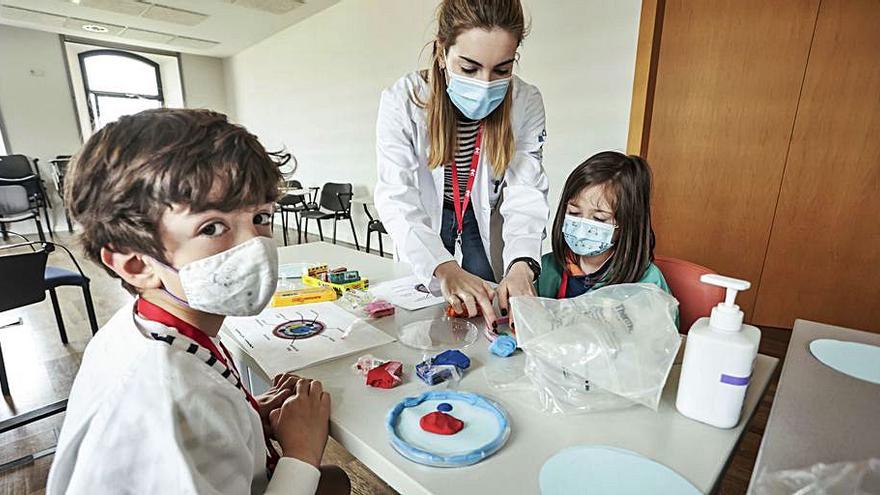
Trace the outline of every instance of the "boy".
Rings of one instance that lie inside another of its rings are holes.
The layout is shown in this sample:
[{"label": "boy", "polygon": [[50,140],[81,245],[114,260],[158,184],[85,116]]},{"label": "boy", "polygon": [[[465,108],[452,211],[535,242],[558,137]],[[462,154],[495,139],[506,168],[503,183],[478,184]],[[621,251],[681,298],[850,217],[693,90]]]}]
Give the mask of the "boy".
[{"label": "boy", "polygon": [[[330,399],[320,383],[288,374],[277,377],[268,393],[255,399],[242,384],[229,353],[217,337],[225,316],[258,314],[267,304],[277,283],[277,253],[270,231],[280,172],[255,137],[217,113],[203,110],[159,109],[121,118],[93,135],[80,152],[66,180],[66,203],[82,230],[81,238],[86,252],[137,297],[134,303],[121,309],[89,343],[73,386],[46,493],[283,493],[348,492],[348,479],[340,469],[319,467],[328,435]],[[271,439],[279,442],[282,453],[275,452]]]}]

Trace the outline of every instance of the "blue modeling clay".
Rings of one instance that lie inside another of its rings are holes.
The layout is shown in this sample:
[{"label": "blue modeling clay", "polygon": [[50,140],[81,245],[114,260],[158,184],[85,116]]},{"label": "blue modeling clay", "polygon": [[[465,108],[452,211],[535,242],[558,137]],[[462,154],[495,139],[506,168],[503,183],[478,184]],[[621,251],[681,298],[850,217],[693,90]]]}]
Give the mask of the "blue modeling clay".
[{"label": "blue modeling clay", "polygon": [[443,402],[445,403],[441,403],[437,406],[437,410],[443,412],[448,412],[452,411],[453,408],[451,404],[447,403]]},{"label": "blue modeling clay", "polygon": [[507,357],[513,354],[517,346],[516,340],[512,337],[508,335],[499,335],[489,348],[490,352],[495,355],[501,357]]},{"label": "blue modeling clay", "polygon": [[428,360],[416,365],[416,373],[419,378],[427,384],[432,386],[453,378],[453,372],[457,368],[452,365],[435,365]]},{"label": "blue modeling clay", "polygon": [[461,370],[467,369],[470,365],[470,359],[462,352],[458,350],[447,350],[435,356],[432,360],[432,365],[451,365],[455,366]]}]

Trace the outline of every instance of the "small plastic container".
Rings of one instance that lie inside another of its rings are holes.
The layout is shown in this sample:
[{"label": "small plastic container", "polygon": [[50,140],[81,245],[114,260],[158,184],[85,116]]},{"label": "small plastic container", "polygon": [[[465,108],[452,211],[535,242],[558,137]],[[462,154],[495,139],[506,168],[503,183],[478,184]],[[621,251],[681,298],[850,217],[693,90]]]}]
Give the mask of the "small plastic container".
[{"label": "small plastic container", "polygon": [[398,341],[406,346],[420,350],[433,351],[438,351],[450,349],[462,349],[474,343],[480,334],[479,330],[476,325],[467,320],[458,318],[442,318],[444,319],[420,320],[404,325],[398,330]]}]

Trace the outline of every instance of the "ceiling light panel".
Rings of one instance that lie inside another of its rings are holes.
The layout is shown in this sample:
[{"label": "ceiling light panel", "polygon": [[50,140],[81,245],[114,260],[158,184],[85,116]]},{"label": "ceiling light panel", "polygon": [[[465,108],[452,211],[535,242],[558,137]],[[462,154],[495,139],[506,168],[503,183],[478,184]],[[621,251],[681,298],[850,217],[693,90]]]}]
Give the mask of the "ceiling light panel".
[{"label": "ceiling light panel", "polygon": [[[148,9],[150,5],[141,1],[133,0],[79,0],[78,5],[86,7],[109,11],[134,16],[138,16]],[[69,3],[69,0],[60,0]]]},{"label": "ceiling light panel", "polygon": [[51,26],[56,27],[62,27],[65,22],[65,17],[44,12],[9,6],[3,4],[0,8],[0,16],[7,19]]},{"label": "ceiling light panel", "polygon": [[142,17],[155,20],[191,26],[199,24],[209,17],[208,15],[200,13],[163,5],[157,4],[153,4],[142,15]]},{"label": "ceiling light panel", "polygon": [[275,14],[285,14],[300,6],[304,5],[305,2],[301,0],[224,0],[228,3],[243,7],[269,12]]},{"label": "ceiling light panel", "polygon": [[118,35],[124,28],[124,26],[120,26],[97,21],[84,19],[71,18],[67,18],[62,27],[73,29],[94,32],[94,30],[88,29],[84,29],[84,26],[99,26],[107,28],[107,33],[100,33],[98,34]]},{"label": "ceiling light panel", "polygon": [[126,28],[119,36],[129,39],[155,43],[167,43],[173,39],[176,35],[171,34],[132,28]]},{"label": "ceiling light panel", "polygon": [[181,36],[174,39],[169,42],[170,45],[196,49],[210,49],[220,44],[219,42],[215,41],[194,38],[184,37]]}]

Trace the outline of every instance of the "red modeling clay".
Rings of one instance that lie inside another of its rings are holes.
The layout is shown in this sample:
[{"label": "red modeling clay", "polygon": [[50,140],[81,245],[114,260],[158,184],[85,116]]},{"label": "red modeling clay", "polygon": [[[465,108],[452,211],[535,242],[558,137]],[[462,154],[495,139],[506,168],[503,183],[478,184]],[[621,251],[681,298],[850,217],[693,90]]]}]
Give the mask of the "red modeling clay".
[{"label": "red modeling clay", "polygon": [[401,383],[402,379],[401,377],[403,369],[402,363],[395,361],[389,361],[368,371],[366,378],[366,384],[373,387],[389,389]]},{"label": "red modeling clay", "polygon": [[452,435],[462,430],[464,423],[460,420],[444,412],[436,411],[425,415],[420,420],[420,427],[424,430],[433,433],[443,435]]}]

